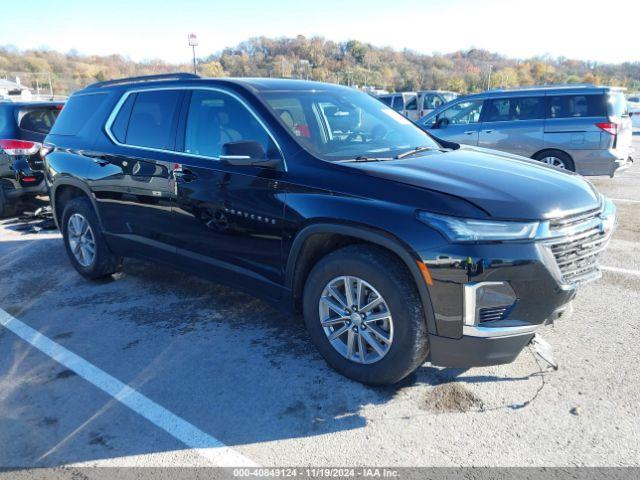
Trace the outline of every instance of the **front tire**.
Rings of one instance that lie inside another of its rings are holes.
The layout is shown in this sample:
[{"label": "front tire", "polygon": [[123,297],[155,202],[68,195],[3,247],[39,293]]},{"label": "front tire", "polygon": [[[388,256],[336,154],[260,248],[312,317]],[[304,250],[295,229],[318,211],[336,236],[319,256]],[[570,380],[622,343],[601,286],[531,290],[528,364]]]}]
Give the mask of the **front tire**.
[{"label": "front tire", "polygon": [[66,251],[73,266],[84,278],[94,280],[109,276],[118,271],[122,262],[122,258],[112,253],[107,244],[101,231],[97,216],[90,201],[85,197],[77,197],[70,200],[65,207],[62,216],[61,227]]},{"label": "front tire", "polygon": [[391,253],[379,247],[366,245],[352,245],[331,253],[318,262],[308,276],[304,291],[303,305],[305,322],[312,341],[329,365],[344,376],[369,385],[386,385],[398,382],[411,373],[425,361],[429,351],[426,325],[422,306],[415,283],[405,266]]}]

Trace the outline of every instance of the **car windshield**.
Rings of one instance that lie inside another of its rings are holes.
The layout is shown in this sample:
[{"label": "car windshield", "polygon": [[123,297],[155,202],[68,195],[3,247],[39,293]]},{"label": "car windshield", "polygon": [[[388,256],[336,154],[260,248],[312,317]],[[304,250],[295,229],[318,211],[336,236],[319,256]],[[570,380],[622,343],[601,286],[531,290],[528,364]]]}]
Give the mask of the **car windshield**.
[{"label": "car windshield", "polygon": [[438,144],[422,130],[404,117],[376,99],[364,93],[342,89],[322,91],[283,91],[263,92],[262,96],[271,110],[292,133],[307,150],[322,159],[333,161],[360,158],[390,158],[414,148],[421,147],[439,148]]}]

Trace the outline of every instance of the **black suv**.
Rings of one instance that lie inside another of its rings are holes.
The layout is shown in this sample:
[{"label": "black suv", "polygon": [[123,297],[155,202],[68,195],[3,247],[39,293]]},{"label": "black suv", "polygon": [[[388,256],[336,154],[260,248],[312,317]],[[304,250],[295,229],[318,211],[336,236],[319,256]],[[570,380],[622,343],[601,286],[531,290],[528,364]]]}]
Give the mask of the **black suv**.
[{"label": "black suv", "polygon": [[46,193],[46,185],[42,171],[42,161],[39,155],[40,146],[42,142],[54,123],[63,105],[62,103],[46,102],[0,102],[0,218],[13,215],[18,211],[20,201]]},{"label": "black suv", "polygon": [[280,305],[302,310],[310,337],[327,362],[345,376],[370,384],[396,383],[428,359],[435,365],[465,367],[511,362],[532,339],[537,329],[568,311],[578,284],[599,277],[597,258],[607,244],[616,222],[615,207],[582,177],[517,156],[437,141],[412,123],[372,97],[349,88],[320,83],[274,79],[207,79],[185,74],[104,81],[72,95],[43,146],[53,208],[71,263],[81,275],[93,280],[117,272],[123,257],[136,257],[167,264],[241,289]]}]

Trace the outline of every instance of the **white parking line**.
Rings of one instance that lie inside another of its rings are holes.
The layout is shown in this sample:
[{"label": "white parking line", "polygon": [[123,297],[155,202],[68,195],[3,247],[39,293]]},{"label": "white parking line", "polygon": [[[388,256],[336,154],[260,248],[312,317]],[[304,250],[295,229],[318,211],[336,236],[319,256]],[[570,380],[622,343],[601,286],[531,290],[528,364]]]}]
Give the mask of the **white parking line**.
[{"label": "white parking line", "polygon": [[54,360],[95,386],[102,390],[115,399],[200,454],[216,466],[228,467],[241,466],[257,466],[254,462],[193,425],[87,361],[15,318],[0,308],[0,324]]},{"label": "white parking line", "polygon": [[601,266],[601,269],[605,271],[610,271],[612,272],[619,273],[636,276],[640,276],[640,271],[638,270],[627,269],[615,267],[605,266]]},{"label": "white parking line", "polygon": [[615,202],[626,203],[640,203],[640,200],[626,199],[615,198],[611,198],[611,200]]}]

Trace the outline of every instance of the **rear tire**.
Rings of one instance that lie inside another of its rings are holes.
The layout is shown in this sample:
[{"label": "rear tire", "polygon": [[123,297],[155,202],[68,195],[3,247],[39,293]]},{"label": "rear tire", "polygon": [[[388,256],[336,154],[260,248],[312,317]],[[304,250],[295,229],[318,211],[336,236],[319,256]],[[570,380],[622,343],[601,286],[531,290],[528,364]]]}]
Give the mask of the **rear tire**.
[{"label": "rear tire", "polygon": [[540,152],[533,157],[534,159],[542,162],[548,165],[554,166],[558,168],[567,170],[571,171],[575,171],[575,167],[573,162],[570,156],[564,152],[557,150],[547,150]]},{"label": "rear tire", "polygon": [[10,202],[5,193],[1,183],[0,184],[0,219],[9,217],[14,216],[18,213],[18,204]]},{"label": "rear tire", "polygon": [[74,268],[85,278],[94,280],[109,276],[118,271],[122,263],[122,258],[112,253],[102,234],[97,216],[91,203],[86,197],[78,197],[70,199],[64,209],[62,217],[61,228],[64,241],[65,249]]},{"label": "rear tire", "polygon": [[[414,280],[405,267],[393,254],[379,247],[366,245],[352,245],[330,253],[316,264],[306,280],[303,298],[304,319],[312,341],[328,364],[344,376],[369,385],[388,385],[400,381],[425,362],[429,349],[426,325],[422,304]],[[344,305],[348,304],[346,284],[354,285],[352,299],[356,297],[356,285],[367,285],[362,288],[364,298],[358,307],[355,302],[349,310],[348,321],[336,320],[344,315],[326,309],[327,299],[341,299]],[[385,312],[389,312],[388,319],[376,323],[371,315],[383,316]],[[364,306],[381,297],[377,306],[366,312]],[[321,314],[335,323],[330,326],[322,325]],[[345,327],[345,332],[338,337],[331,339],[331,335]],[[349,351],[348,344],[352,334],[354,348]],[[378,345],[374,348],[371,342],[372,336]],[[337,296],[330,296],[337,291]]]}]

